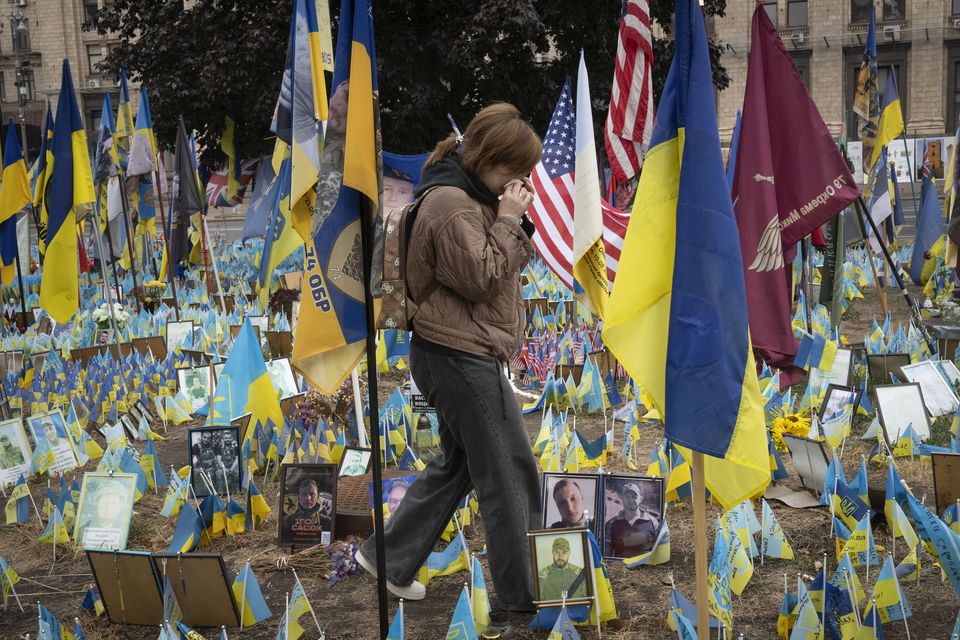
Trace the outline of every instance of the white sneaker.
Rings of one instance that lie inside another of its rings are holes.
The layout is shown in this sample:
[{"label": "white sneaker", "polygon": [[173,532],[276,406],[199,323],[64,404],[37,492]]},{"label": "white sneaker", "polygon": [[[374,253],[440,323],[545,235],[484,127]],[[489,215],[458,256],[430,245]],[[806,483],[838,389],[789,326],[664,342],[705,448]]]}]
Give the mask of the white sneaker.
[{"label": "white sneaker", "polygon": [[[396,596],[408,600],[420,600],[424,599],[426,592],[425,586],[421,583],[415,580],[409,586],[398,586],[388,580],[386,582],[387,589]],[[377,569],[375,564],[371,564],[363,555],[359,550],[355,554],[355,559],[359,566],[360,566],[375,578],[377,577]]]}]

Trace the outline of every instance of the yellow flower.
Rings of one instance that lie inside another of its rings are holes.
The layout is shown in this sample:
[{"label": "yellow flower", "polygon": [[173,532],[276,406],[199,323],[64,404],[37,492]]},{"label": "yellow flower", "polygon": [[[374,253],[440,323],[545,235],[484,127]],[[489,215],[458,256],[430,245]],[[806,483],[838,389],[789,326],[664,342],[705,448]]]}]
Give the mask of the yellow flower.
[{"label": "yellow flower", "polygon": [[787,414],[775,419],[770,433],[779,452],[784,453],[788,451],[783,439],[783,435],[792,435],[804,437],[808,435],[810,423],[810,419],[802,414]]}]

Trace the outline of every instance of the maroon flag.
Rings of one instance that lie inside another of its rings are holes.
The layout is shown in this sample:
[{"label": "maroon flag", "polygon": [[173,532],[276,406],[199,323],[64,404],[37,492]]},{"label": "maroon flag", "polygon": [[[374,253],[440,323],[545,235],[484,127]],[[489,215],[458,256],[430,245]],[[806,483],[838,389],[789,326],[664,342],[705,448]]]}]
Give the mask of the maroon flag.
[{"label": "maroon flag", "polygon": [[858,197],[859,191],[840,152],[766,12],[758,5],[753,17],[752,36],[738,154],[733,184],[732,196],[739,229],[746,284],[750,328],[753,345],[769,365],[782,368],[792,366],[797,348],[791,325],[791,263],[796,254],[796,243],[837,214]]}]

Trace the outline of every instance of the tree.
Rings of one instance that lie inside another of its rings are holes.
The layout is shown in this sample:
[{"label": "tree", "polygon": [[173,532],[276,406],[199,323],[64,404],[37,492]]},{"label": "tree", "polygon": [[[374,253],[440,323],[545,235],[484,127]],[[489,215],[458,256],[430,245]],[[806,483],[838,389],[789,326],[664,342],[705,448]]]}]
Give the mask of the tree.
[{"label": "tree", "polygon": [[[445,114],[451,114],[462,129],[479,109],[493,100],[512,101],[540,132],[545,131],[566,76],[575,76],[581,47],[585,51],[598,138],[605,119],[613,74],[620,1],[585,2],[578,0],[374,0],[376,46],[384,147],[394,152],[409,153],[428,151],[450,130]],[[123,45],[106,58],[106,67],[116,70],[123,64],[134,78],[149,87],[158,139],[170,146],[175,136],[176,120],[180,113],[197,132],[205,160],[220,161],[219,141],[225,115],[232,110],[237,122],[237,147],[242,158],[265,153],[272,147],[268,128],[279,89],[288,36],[291,0],[198,0],[185,10],[181,0],[118,0],[98,13],[91,27],[102,34],[118,32]],[[654,90],[659,96],[672,56],[672,40],[654,35]],[[651,15],[665,33],[670,31],[674,0],[652,0]],[[721,90],[730,82],[720,62],[720,47],[713,43],[714,85]],[[722,16],[727,0],[705,0],[705,14]],[[331,8],[335,34],[340,6],[333,0]]]}]

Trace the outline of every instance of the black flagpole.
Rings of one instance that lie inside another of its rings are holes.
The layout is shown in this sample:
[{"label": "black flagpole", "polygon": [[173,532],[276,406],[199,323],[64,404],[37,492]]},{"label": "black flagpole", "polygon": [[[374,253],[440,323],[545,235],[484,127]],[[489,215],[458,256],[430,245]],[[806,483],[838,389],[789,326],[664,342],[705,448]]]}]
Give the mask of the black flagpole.
[{"label": "black flagpole", "polygon": [[[386,639],[389,631],[385,557],[382,479],[380,449],[378,386],[378,375],[376,363],[376,331],[374,313],[374,302],[370,287],[372,279],[372,224],[368,218],[376,215],[376,211],[370,212],[368,205],[361,210],[361,244],[365,272],[364,287],[365,312],[367,332],[366,341],[366,349],[371,448],[373,462],[372,471],[375,500],[374,516],[377,577],[378,607],[381,639]],[[358,430],[363,429],[364,425],[358,423]]]},{"label": "black flagpole", "polygon": [[[861,220],[861,225],[868,223],[882,251],[886,261],[890,267],[899,289],[904,298],[905,302],[910,309],[912,321],[933,354],[938,354],[937,344],[929,333],[922,320],[918,306],[906,287],[902,275],[900,265],[894,261],[886,246],[884,238],[870,214],[862,195],[857,198],[857,210]],[[865,237],[868,256],[872,261],[872,251],[869,245],[869,238]]]}]

